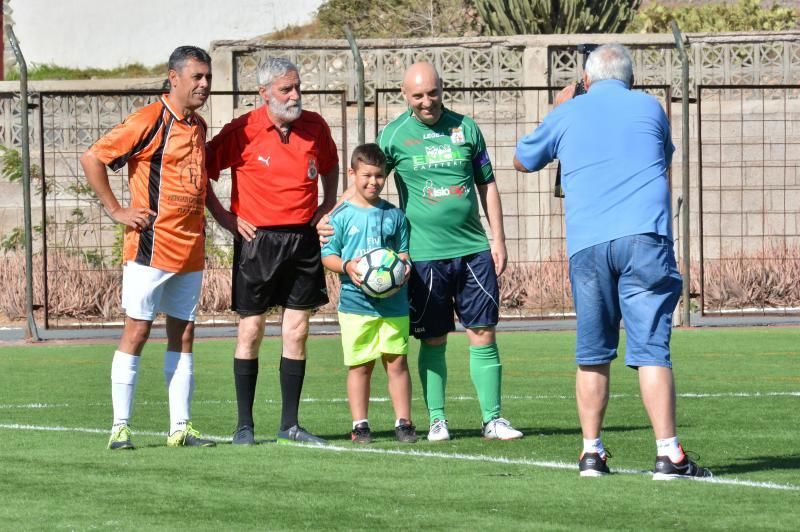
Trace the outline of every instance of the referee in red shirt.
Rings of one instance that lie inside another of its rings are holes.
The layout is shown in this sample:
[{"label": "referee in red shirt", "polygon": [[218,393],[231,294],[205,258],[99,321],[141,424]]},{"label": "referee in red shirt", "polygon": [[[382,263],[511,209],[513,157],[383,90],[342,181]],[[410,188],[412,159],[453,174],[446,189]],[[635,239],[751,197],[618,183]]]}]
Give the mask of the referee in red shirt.
[{"label": "referee in red shirt", "polygon": [[[231,168],[232,191],[230,212],[224,209],[209,186],[208,207],[215,219],[235,236],[232,299],[232,307],[240,316],[237,344],[234,356],[234,372],[238,409],[238,423],[232,444],[254,444],[253,405],[257,380],[259,348],[263,337],[266,311],[275,306],[283,306],[280,375],[282,399],[281,425],[277,435],[278,442],[326,443],[298,425],[298,410],[306,363],[306,342],[311,311],[328,302],[319,244],[315,227],[320,218],[335,206],[339,170],[337,149],[327,124],[318,113],[302,110],[299,71],[293,63],[283,58],[269,58],[258,69],[258,90],[265,104],[227,124],[206,146],[207,177],[217,181],[222,170]],[[324,199],[318,206],[318,183],[321,179]]]}]

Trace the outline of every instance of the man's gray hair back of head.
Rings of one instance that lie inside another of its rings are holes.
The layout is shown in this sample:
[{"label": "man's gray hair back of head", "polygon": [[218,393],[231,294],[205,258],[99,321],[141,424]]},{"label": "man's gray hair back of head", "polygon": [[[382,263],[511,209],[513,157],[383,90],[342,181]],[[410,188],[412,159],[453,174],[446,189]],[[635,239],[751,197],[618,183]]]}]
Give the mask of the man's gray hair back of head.
[{"label": "man's gray hair back of head", "polygon": [[267,87],[276,79],[282,77],[291,71],[299,72],[297,66],[292,62],[286,58],[274,57],[269,57],[258,67],[257,77],[258,85]]},{"label": "man's gray hair back of head", "polygon": [[590,82],[596,82],[604,80],[613,79],[620,80],[630,86],[633,79],[633,67],[631,55],[628,49],[622,45],[614,43],[615,44],[605,44],[595,49],[590,55],[585,66],[585,71],[589,78]]}]

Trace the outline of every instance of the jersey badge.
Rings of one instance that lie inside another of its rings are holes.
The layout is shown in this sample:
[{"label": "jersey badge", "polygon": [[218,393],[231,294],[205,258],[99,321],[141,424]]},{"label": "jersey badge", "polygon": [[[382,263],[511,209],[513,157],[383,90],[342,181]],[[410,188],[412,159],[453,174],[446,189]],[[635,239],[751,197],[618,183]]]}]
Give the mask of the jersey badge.
[{"label": "jersey badge", "polygon": [[455,127],[450,130],[451,134],[450,136],[452,144],[461,144],[465,143],[465,137],[463,131],[461,127]]},{"label": "jersey badge", "polygon": [[309,159],[308,164],[307,176],[309,180],[315,180],[318,176],[318,170],[316,166],[316,159]]}]

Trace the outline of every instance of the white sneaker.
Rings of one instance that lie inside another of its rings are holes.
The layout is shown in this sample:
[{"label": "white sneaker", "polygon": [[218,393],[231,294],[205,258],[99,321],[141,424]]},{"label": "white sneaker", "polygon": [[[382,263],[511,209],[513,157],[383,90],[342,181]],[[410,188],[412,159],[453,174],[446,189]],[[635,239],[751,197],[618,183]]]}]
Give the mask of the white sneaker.
[{"label": "white sneaker", "polygon": [[501,417],[498,417],[485,424],[482,429],[482,434],[485,439],[510,440],[521,438],[523,437],[523,433],[515,429],[511,426],[509,421]]},{"label": "white sneaker", "polygon": [[443,441],[450,440],[450,436],[448,428],[447,421],[443,420],[436,419],[433,424],[430,425],[430,429],[427,438],[430,441]]}]

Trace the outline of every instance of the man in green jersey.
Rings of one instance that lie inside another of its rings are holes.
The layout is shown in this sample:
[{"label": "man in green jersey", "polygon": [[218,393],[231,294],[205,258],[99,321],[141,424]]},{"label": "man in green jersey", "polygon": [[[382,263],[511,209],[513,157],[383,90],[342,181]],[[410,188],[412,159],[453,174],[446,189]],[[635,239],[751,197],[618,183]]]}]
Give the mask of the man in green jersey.
[{"label": "man in green jersey", "polygon": [[[400,201],[410,226],[410,254],[413,264],[409,287],[411,333],[421,341],[418,367],[430,420],[429,441],[450,440],[445,407],[447,368],[445,358],[448,333],[455,330],[454,311],[466,330],[470,346],[470,373],[477,392],[482,414],[482,435],[488,439],[510,440],[523,437],[500,413],[502,372],[495,332],[499,316],[497,277],[505,270],[507,258],[500,197],[483,136],[473,120],[443,107],[441,79],[431,63],[422,62],[410,65],[403,78],[402,93],[410,109],[385,127],[376,141],[387,156],[387,172],[393,170]],[[492,231],[491,244],[481,224],[478,204],[480,200]],[[322,237],[333,233],[324,218],[319,231]]]}]

